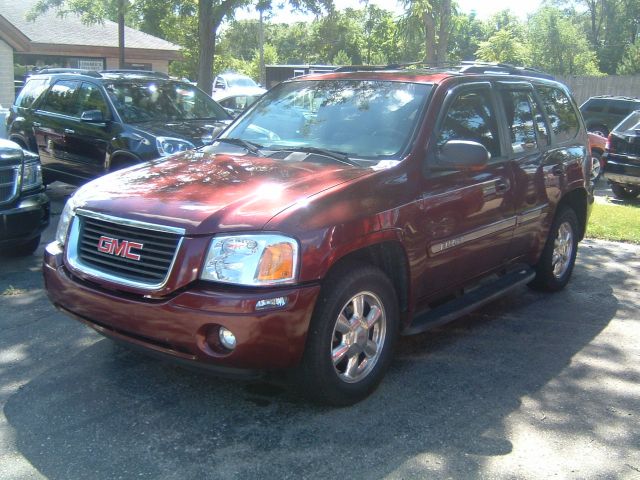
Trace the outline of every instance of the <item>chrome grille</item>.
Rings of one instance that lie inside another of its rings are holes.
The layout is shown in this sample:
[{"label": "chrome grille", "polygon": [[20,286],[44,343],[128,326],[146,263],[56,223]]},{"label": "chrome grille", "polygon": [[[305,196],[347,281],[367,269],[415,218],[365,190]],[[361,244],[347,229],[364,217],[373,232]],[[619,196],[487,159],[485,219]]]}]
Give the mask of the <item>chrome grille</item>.
[{"label": "chrome grille", "polygon": [[[87,266],[91,268],[91,273],[103,273],[122,281],[127,284],[139,283],[143,286],[154,286],[161,285],[167,278],[178,248],[181,238],[180,234],[157,230],[146,224],[136,225],[136,222],[127,221],[122,223],[115,219],[99,218],[78,213],[79,233],[77,243],[77,257],[80,262],[80,268],[85,271]],[[124,242],[133,242],[144,245],[131,250],[134,256],[139,255],[139,259],[126,258],[122,254],[123,250],[117,253],[117,246],[123,247]],[[117,245],[111,253],[100,251],[99,246],[107,249],[112,244]],[[104,236],[107,240],[99,241]]]},{"label": "chrome grille", "polygon": [[8,167],[0,168],[0,203],[8,202],[14,199],[17,193],[19,166]]}]

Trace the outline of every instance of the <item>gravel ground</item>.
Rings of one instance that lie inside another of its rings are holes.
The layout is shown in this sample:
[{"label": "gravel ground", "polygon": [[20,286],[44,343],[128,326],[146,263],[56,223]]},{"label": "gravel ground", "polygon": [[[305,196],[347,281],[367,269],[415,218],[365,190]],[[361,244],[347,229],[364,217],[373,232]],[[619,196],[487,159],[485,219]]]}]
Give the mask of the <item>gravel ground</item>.
[{"label": "gravel ground", "polygon": [[[482,309],[436,331],[401,340],[395,360],[380,388],[367,400],[350,408],[332,409],[309,404],[285,388],[206,377],[118,347],[86,327],[55,311],[45,298],[40,271],[42,248],[28,259],[0,258],[0,477],[4,480],[39,478],[61,479],[330,478],[341,476],[356,479],[464,478],[529,479],[640,478],[640,277],[640,246],[587,240],[581,244],[573,280],[565,291],[551,295],[533,292],[524,287]],[[59,183],[51,191],[55,224],[69,189]],[[53,238],[53,224],[42,242]]]}]

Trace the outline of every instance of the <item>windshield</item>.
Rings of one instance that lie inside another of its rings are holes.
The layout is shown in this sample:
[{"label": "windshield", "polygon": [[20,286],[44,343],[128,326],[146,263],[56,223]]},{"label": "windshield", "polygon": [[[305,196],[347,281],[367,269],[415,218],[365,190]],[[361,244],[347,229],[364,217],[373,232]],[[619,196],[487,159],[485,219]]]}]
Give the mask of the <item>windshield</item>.
[{"label": "windshield", "polygon": [[203,92],[196,87],[185,83],[159,80],[129,80],[127,81],[116,81],[104,84],[106,91],[124,122],[129,123],[140,123],[150,121],[175,121],[205,119],[217,120],[230,118],[226,111]]},{"label": "windshield", "polygon": [[419,116],[431,90],[431,85],[403,82],[347,80],[310,80],[284,83],[268,92],[249,111],[227,130],[223,136],[237,138],[258,144],[268,149],[289,148],[317,148],[340,152],[354,157],[376,159],[398,155],[407,145],[416,127]]},{"label": "windshield", "polygon": [[231,77],[227,78],[227,83],[229,87],[258,87],[257,83],[248,77],[243,77],[239,76],[237,77]]}]

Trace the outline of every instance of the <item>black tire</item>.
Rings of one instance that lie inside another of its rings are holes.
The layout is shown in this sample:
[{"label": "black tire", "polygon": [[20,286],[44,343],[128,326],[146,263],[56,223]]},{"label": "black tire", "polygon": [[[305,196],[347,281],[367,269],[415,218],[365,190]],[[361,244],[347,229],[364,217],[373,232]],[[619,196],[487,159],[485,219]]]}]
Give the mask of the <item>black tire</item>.
[{"label": "black tire", "polygon": [[614,183],[611,183],[611,188],[613,193],[616,198],[623,200],[632,200],[638,197],[640,193],[640,187],[629,187]]},{"label": "black tire", "polygon": [[[564,288],[569,281],[574,267],[577,251],[579,230],[577,217],[573,209],[564,207],[558,211],[551,227],[542,253],[538,263],[535,267],[536,275],[529,285],[533,289],[552,292],[558,291]],[[568,233],[569,239],[565,238]]]},{"label": "black tire", "polygon": [[[338,406],[351,405],[365,398],[374,391],[382,379],[391,361],[399,330],[399,315],[398,302],[394,287],[385,274],[377,268],[366,264],[349,263],[338,267],[326,278],[311,321],[302,362],[295,372],[295,380],[302,391],[311,401]],[[348,322],[339,322],[341,313],[350,312],[349,307],[355,305],[353,299],[363,297],[362,324],[356,320],[357,314],[346,319],[346,313],[342,318]],[[372,357],[364,349],[357,353],[363,342],[376,342],[376,338],[381,346]],[[375,307],[380,313],[379,319],[373,322],[368,331],[364,329],[365,320],[376,318]],[[355,330],[346,333],[339,333],[345,323]],[[340,357],[336,352],[346,348],[350,349]],[[350,367],[353,363],[353,377],[349,377]],[[334,356],[343,360],[334,363]],[[384,324],[384,335],[380,336]],[[381,309],[376,306],[376,302],[380,303]]]},{"label": "black tire", "polygon": [[39,246],[41,238],[39,234],[38,236],[22,244],[11,247],[6,250],[6,254],[10,255],[19,256],[25,256],[32,255],[36,251]]}]

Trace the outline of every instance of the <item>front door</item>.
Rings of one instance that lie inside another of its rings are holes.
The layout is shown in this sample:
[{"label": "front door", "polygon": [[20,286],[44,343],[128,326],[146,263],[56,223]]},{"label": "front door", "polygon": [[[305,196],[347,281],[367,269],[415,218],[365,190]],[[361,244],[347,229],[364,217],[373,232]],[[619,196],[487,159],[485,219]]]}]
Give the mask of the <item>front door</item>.
[{"label": "front door", "polygon": [[[422,225],[427,259],[418,297],[424,300],[433,297],[443,290],[450,291],[454,287],[462,285],[481,275],[498,268],[506,262],[515,223],[512,195],[512,177],[508,157],[503,154],[504,150],[497,125],[496,102],[491,84],[486,81],[455,87],[447,96],[441,117],[438,121],[427,155],[421,207],[424,220]],[[482,168],[475,170],[454,168],[443,163],[439,155],[440,149],[448,140],[467,140],[483,144],[491,155],[489,162]]]}]

